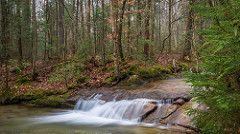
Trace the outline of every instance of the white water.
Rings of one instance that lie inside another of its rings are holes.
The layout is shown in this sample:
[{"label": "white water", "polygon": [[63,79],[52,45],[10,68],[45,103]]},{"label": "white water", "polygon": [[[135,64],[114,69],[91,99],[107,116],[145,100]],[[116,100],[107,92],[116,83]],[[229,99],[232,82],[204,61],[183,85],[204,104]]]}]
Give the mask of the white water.
[{"label": "white water", "polygon": [[134,125],[139,124],[139,122],[143,115],[144,106],[149,103],[156,102],[159,107],[163,104],[171,104],[172,100],[171,99],[167,100],[157,100],[145,99],[125,100],[117,101],[114,99],[110,102],[106,102],[102,100],[98,99],[102,96],[98,94],[94,94],[86,100],[79,100],[75,106],[74,110],[70,110],[60,113],[48,116],[47,116],[36,118],[38,122],[43,123],[66,123],[73,124],[92,125],[96,126],[111,125]]}]

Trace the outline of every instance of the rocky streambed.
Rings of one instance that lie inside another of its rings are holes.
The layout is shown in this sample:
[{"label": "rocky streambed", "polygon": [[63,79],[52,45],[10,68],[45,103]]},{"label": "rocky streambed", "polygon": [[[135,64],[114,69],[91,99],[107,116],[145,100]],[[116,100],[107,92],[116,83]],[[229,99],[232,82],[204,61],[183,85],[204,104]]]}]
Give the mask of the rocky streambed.
[{"label": "rocky streambed", "polygon": [[[147,84],[141,86],[123,87],[105,88],[97,89],[84,89],[80,91],[77,95],[67,100],[65,104],[69,106],[74,107],[76,103],[80,100],[99,100],[104,101],[104,103],[116,101],[129,100],[143,99],[148,99],[147,103],[140,102],[139,105],[143,105],[140,113],[139,111],[137,116],[138,116],[141,122],[147,123],[156,124],[160,126],[168,127],[170,129],[179,129],[187,131],[193,130],[198,132],[198,129],[194,127],[193,123],[190,121],[192,117],[187,116],[185,112],[186,112],[185,107],[191,107],[203,110],[207,110],[207,108],[203,105],[193,102],[193,99],[189,93],[192,89],[190,84],[185,82],[184,79],[170,79],[168,80],[162,80],[151,82]],[[128,110],[124,111],[126,116],[130,117],[134,114],[135,110]],[[128,108],[133,107],[130,105],[138,105],[138,103],[133,103],[128,106]],[[88,103],[84,105],[89,105]]]}]

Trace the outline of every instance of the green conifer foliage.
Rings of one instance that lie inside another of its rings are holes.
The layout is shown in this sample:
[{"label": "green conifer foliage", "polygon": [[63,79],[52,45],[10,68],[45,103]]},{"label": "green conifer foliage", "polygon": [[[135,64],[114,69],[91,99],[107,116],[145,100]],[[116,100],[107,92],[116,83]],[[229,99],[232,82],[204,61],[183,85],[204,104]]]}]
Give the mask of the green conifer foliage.
[{"label": "green conifer foliage", "polygon": [[196,101],[204,104],[210,107],[208,111],[204,111],[188,108],[188,115],[195,115],[193,120],[197,127],[200,127],[206,133],[239,133],[240,127],[240,0],[206,0],[205,6],[197,6],[194,8],[199,12],[198,16],[202,19],[207,20],[212,24],[209,27],[201,31],[205,38],[205,43],[201,47],[199,51],[201,54],[201,59],[203,63],[202,69],[205,70],[204,73],[196,74],[188,74],[187,77],[189,82],[192,82],[194,89],[193,93],[194,97],[198,97]]}]

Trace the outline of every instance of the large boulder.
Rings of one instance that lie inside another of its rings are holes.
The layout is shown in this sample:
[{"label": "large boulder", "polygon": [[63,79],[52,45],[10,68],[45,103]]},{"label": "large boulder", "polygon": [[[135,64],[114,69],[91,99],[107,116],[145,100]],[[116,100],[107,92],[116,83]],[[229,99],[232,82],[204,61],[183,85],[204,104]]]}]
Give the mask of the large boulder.
[{"label": "large boulder", "polygon": [[148,115],[143,121],[143,122],[148,123],[157,123],[161,121],[161,120],[166,118],[174,112],[176,111],[179,106],[177,105],[172,105],[164,104],[162,105],[158,105],[158,108],[153,112]]},{"label": "large boulder", "polygon": [[203,110],[205,110],[203,111],[208,110],[208,106],[207,108],[205,105],[194,102],[192,100],[186,103],[176,110],[176,112],[175,112],[167,118],[162,121],[162,123],[168,124],[172,124],[177,125],[193,128],[194,128],[194,125],[192,121],[191,123],[192,115],[190,118],[187,114],[186,116],[186,112],[185,108],[187,107],[191,107],[195,109]]}]

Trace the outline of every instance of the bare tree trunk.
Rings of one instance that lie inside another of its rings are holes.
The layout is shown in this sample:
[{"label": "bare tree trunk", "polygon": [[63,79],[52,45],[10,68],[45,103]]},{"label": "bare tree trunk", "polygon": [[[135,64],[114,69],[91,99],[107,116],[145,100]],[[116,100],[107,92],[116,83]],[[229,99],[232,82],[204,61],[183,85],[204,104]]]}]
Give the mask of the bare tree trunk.
[{"label": "bare tree trunk", "polygon": [[75,42],[76,44],[75,39],[75,35],[76,35],[78,34],[74,32],[77,32],[75,31],[76,29],[75,28],[76,24],[75,26],[76,22],[75,24],[76,20],[75,16],[74,18],[75,12],[75,10],[76,6],[75,8],[76,2],[76,0],[73,0],[72,14],[73,18],[72,23],[72,52],[74,56],[75,52]]},{"label": "bare tree trunk", "polygon": [[110,14],[111,20],[112,34],[112,38],[114,50],[113,51],[114,57],[115,75],[117,79],[118,82],[119,80],[120,73],[119,70],[119,61],[117,51],[118,51],[117,48],[117,40],[116,33],[117,35],[116,31],[117,33],[116,28],[116,13],[117,15],[116,6],[116,1],[114,0],[110,0],[110,6],[111,16]]},{"label": "bare tree trunk", "polygon": [[[67,36],[65,35],[68,35],[67,28],[66,24],[64,30],[65,28],[64,33],[65,31],[64,35],[65,33],[64,40],[63,52],[63,56],[64,64],[63,62],[64,66],[64,78],[65,88],[69,87],[68,86],[67,81],[67,75],[66,60],[66,56],[67,52],[66,48],[67,44]],[[63,20],[63,24],[64,26],[64,22]]]},{"label": "bare tree trunk", "polygon": [[88,0],[88,4],[87,13],[87,36],[89,40],[90,38],[90,27],[91,29],[90,25],[91,27],[90,22],[90,12],[91,4],[91,0]]},{"label": "bare tree trunk", "polygon": [[93,28],[94,42],[94,54],[93,55],[94,61],[97,54],[97,38],[96,35],[97,37],[96,32],[96,20],[97,16],[96,18],[97,12],[95,15],[95,11],[96,9],[94,7],[94,0],[92,0],[92,9],[93,23]]},{"label": "bare tree trunk", "polygon": [[57,0],[56,2],[56,52],[57,58],[59,55],[59,5]]},{"label": "bare tree trunk", "polygon": [[35,80],[36,78],[36,58],[37,54],[36,56],[37,52],[37,28],[36,13],[36,2],[37,1],[33,0],[32,6],[33,12],[33,22],[34,34],[33,38],[34,36],[33,46],[34,48],[32,54],[33,52],[33,57],[32,72],[32,80]]},{"label": "bare tree trunk", "polygon": [[63,53],[64,41],[64,23],[63,25],[64,21],[64,18],[63,20],[64,14],[64,8],[63,4],[64,0],[59,0],[59,36],[60,40],[59,38],[60,51],[61,55]]},{"label": "bare tree trunk", "polygon": [[156,38],[154,38],[155,24],[155,12],[156,8],[155,4],[155,0],[153,0],[151,4],[152,4],[151,13],[151,22],[150,20],[151,24],[151,37],[150,41],[151,39],[150,51],[150,55],[153,56],[153,44],[155,44],[154,39]]},{"label": "bare tree trunk", "polygon": [[20,13],[21,5],[21,0],[17,0],[17,12],[18,18],[17,16],[18,28],[18,38],[17,36],[18,40],[18,54],[19,58],[18,56],[18,62],[19,66],[22,66],[22,61],[23,57],[22,52],[22,33],[21,18],[21,11]]},{"label": "bare tree trunk", "polygon": [[[193,10],[191,7],[189,7],[187,24],[186,31],[187,29],[187,34],[185,40],[185,45],[183,53],[184,58],[186,56],[191,56],[191,49],[193,41],[193,25],[194,21]],[[193,5],[194,1],[195,0],[189,0],[189,6]]]},{"label": "bare tree trunk", "polygon": [[149,33],[149,27],[150,13],[151,4],[151,0],[146,0],[146,13],[145,28],[145,40],[146,40],[144,44],[144,55],[147,59],[149,56],[149,43],[148,42],[150,38]]},{"label": "bare tree trunk", "polygon": [[118,50],[121,60],[124,61],[124,57],[122,47],[122,41],[121,43],[122,37],[122,33],[123,21],[122,23],[123,19],[124,13],[126,2],[128,0],[124,0],[123,3],[121,11],[120,19],[118,33],[117,38],[118,36]]},{"label": "bare tree trunk", "polygon": [[26,53],[26,57],[29,59],[32,59],[32,48],[31,33],[31,14],[30,5],[31,1],[30,3],[31,0],[24,0],[24,4],[23,17],[23,40],[22,40],[24,45],[24,49]]},{"label": "bare tree trunk", "polygon": [[141,11],[140,13],[141,7],[141,0],[137,0],[137,14],[136,21],[137,33],[136,37],[137,35],[136,40],[136,44],[139,45],[139,39],[140,39],[142,34],[141,33]]},{"label": "bare tree trunk", "polygon": [[[127,52],[129,56],[130,52],[130,43],[131,37],[131,33],[130,28],[131,30],[130,26],[131,28],[131,18],[129,14],[127,17],[127,43],[128,47],[127,45]],[[128,6],[128,12],[132,11],[131,10],[131,6],[129,4]]]},{"label": "bare tree trunk", "polygon": [[80,9],[81,23],[81,30],[82,32],[81,37],[81,41],[83,41],[85,37],[85,29],[84,24],[85,26],[84,22],[84,18],[83,9],[83,0],[80,0]]},{"label": "bare tree trunk", "polygon": [[159,25],[158,39],[159,47],[159,51],[161,51],[162,46],[161,41],[162,43],[162,37],[161,39],[162,33],[161,35],[162,29],[162,22],[161,22],[162,20],[161,16],[162,18],[161,4],[160,2],[159,7],[159,21],[158,19],[159,23],[158,25]]},{"label": "bare tree trunk", "polygon": [[79,0],[77,0],[77,8],[76,12],[75,25],[75,31],[76,35],[75,36],[75,44],[76,46],[74,48],[74,55],[76,51],[76,48],[78,48],[78,39],[79,31],[78,27],[79,21],[79,4],[80,4]]},{"label": "bare tree trunk", "polygon": [[169,15],[168,28],[169,33],[168,44],[168,52],[170,55],[171,51],[171,44],[172,46],[171,42],[172,36],[171,37],[172,25],[172,0],[169,0]]},{"label": "bare tree trunk", "polygon": [[5,66],[5,79],[6,89],[10,88],[9,87],[8,76],[8,53],[9,37],[9,30],[7,29],[9,25],[9,11],[8,4],[7,0],[1,0],[1,8],[2,8],[1,10],[2,14],[1,12],[2,17],[1,24],[1,43],[3,46],[4,54],[3,54]]},{"label": "bare tree trunk", "polygon": [[106,66],[105,55],[106,54],[105,51],[105,13],[104,0],[102,0],[102,39],[103,53],[103,60],[104,68]]}]

